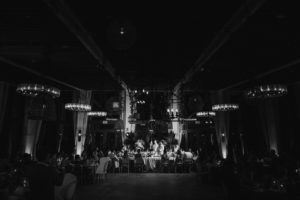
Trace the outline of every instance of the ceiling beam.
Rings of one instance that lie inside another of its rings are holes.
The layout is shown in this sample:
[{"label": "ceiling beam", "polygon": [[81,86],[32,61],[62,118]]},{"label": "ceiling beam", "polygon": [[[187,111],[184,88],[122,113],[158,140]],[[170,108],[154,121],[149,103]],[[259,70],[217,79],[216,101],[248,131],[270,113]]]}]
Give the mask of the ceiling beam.
[{"label": "ceiling beam", "polygon": [[0,56],[0,61],[2,61],[4,63],[8,64],[17,68],[28,72],[35,75],[59,84],[78,91],[82,91],[82,89],[68,83],[61,81],[50,76],[45,75],[35,70],[31,69],[31,68],[17,63],[4,57]]},{"label": "ceiling beam", "polygon": [[224,91],[235,88],[239,86],[243,85],[254,80],[260,79],[264,77],[272,74],[283,70],[293,66],[298,65],[300,64],[300,59],[298,59],[276,68],[274,68],[266,72],[261,73],[249,79],[238,82],[234,84],[228,86],[219,90],[220,91]]},{"label": "ceiling beam", "polygon": [[189,69],[182,79],[178,82],[174,89],[174,91],[178,91],[181,87],[184,84],[191,80],[193,76],[196,72],[205,70],[204,66],[211,57],[229,40],[230,36],[244,24],[248,18],[256,12],[266,1],[267,0],[248,0],[238,9],[227,23],[220,30],[216,35],[211,42],[196,61],[193,66]]},{"label": "ceiling beam", "polygon": [[98,62],[98,63],[104,67],[104,68],[114,80],[118,82],[124,89],[128,90],[128,88],[125,82],[115,73],[115,69],[114,69],[109,61],[105,59],[103,53],[101,49],[93,38],[83,26],[78,19],[73,13],[67,4],[62,0],[43,0],[48,6],[52,11],[62,22],[79,40]]}]

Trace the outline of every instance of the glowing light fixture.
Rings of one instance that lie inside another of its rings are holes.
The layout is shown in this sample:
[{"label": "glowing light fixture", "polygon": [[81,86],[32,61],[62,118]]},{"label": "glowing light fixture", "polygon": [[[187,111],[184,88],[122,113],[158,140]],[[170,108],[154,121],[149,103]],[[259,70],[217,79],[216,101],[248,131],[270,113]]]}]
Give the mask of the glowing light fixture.
[{"label": "glowing light fixture", "polygon": [[26,96],[30,96],[35,97],[41,94],[46,94],[51,96],[54,98],[56,98],[60,96],[60,90],[54,87],[41,85],[42,84],[29,84],[25,83],[27,84],[22,84],[18,85],[16,91],[21,94]]},{"label": "glowing light fixture", "polygon": [[79,112],[87,112],[91,110],[91,105],[86,104],[72,103],[69,103],[65,104],[65,109],[67,110]]},{"label": "glowing light fixture", "polygon": [[107,116],[107,112],[103,111],[92,111],[87,113],[88,116],[101,117],[106,117]]},{"label": "glowing light fixture", "polygon": [[246,94],[247,97],[250,98],[267,98],[278,97],[286,95],[288,91],[286,86],[277,84],[278,85],[265,85],[259,86],[247,91]]},{"label": "glowing light fixture", "polygon": [[108,118],[105,120],[110,121],[118,121],[120,119],[114,118]]},{"label": "glowing light fixture", "polygon": [[168,107],[167,112],[168,114],[171,119],[176,118],[180,117],[179,116],[179,112],[178,109],[172,109],[174,108],[169,109]]},{"label": "glowing light fixture", "polygon": [[231,111],[239,109],[239,105],[235,104],[216,104],[212,106],[212,110],[215,111]]},{"label": "glowing light fixture", "polygon": [[139,100],[138,99],[137,104],[144,104],[147,103],[143,100]]},{"label": "glowing light fixture", "polygon": [[197,121],[197,119],[195,118],[186,118],[182,119],[182,121]]},{"label": "glowing light fixture", "polygon": [[196,115],[198,117],[213,117],[217,114],[215,112],[211,111],[200,111],[202,112],[197,112]]},{"label": "glowing light fixture", "polygon": [[121,27],[120,34],[123,35],[124,35],[125,32],[123,27]]}]

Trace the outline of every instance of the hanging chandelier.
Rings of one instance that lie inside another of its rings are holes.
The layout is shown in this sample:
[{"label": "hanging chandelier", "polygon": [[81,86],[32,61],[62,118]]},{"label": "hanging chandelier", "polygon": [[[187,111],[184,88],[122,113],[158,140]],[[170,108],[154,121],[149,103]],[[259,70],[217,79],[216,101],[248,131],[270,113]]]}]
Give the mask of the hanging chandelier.
[{"label": "hanging chandelier", "polygon": [[46,94],[51,96],[54,98],[58,98],[60,95],[60,90],[54,87],[41,85],[42,84],[20,84],[19,86],[18,84],[16,91],[21,94],[25,96],[28,96],[35,97],[41,94]]},{"label": "hanging chandelier", "polygon": [[147,102],[143,100],[139,100],[138,99],[137,104],[145,104]]},{"label": "hanging chandelier", "polygon": [[97,117],[106,117],[107,116],[107,112],[103,111],[92,111],[87,113],[88,116]]},{"label": "hanging chandelier", "polygon": [[67,110],[81,112],[87,112],[91,110],[91,105],[86,104],[72,103],[69,103],[65,104],[65,109]]},{"label": "hanging chandelier", "polygon": [[278,97],[286,95],[288,91],[286,86],[277,84],[278,85],[264,85],[256,87],[246,92],[246,96],[249,98],[269,98]]},{"label": "hanging chandelier", "polygon": [[211,111],[200,111],[202,112],[197,112],[196,115],[198,117],[213,117],[217,114],[215,112]]},{"label": "hanging chandelier", "polygon": [[149,91],[147,90],[144,89],[140,90],[133,90],[132,92],[135,94],[139,95],[144,94],[148,95],[149,93]]},{"label": "hanging chandelier", "polygon": [[216,104],[212,106],[212,110],[215,111],[231,111],[239,109],[239,105],[235,104]]},{"label": "hanging chandelier", "polygon": [[176,118],[180,117],[179,116],[179,112],[178,109],[172,109],[174,108],[169,109],[168,107],[167,112],[168,114],[171,119]]}]

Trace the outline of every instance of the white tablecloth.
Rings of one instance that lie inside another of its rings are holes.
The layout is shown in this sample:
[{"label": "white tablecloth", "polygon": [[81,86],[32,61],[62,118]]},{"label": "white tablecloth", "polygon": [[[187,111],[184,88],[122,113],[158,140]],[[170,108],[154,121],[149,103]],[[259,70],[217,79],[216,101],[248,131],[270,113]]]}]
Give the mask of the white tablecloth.
[{"label": "white tablecloth", "polygon": [[161,159],[161,157],[143,157],[144,163],[147,171],[150,170],[154,170],[156,167],[157,161],[158,163]]}]

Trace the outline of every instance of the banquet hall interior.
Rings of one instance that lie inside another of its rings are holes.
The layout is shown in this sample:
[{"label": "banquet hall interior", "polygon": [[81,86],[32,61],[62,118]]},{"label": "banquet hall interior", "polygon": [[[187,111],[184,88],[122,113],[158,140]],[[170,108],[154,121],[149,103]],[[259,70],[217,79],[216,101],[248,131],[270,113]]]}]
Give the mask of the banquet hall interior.
[{"label": "banquet hall interior", "polygon": [[295,1],[271,0],[200,1],[192,6],[179,3],[166,4],[151,2],[137,4],[129,2],[106,6],[103,1],[41,0],[7,0],[0,3],[0,199],[29,200],[44,199],[48,200],[145,199],[209,199],[213,200],[234,199],[254,200],[259,199],[289,200],[300,198],[300,71],[300,14]]}]

